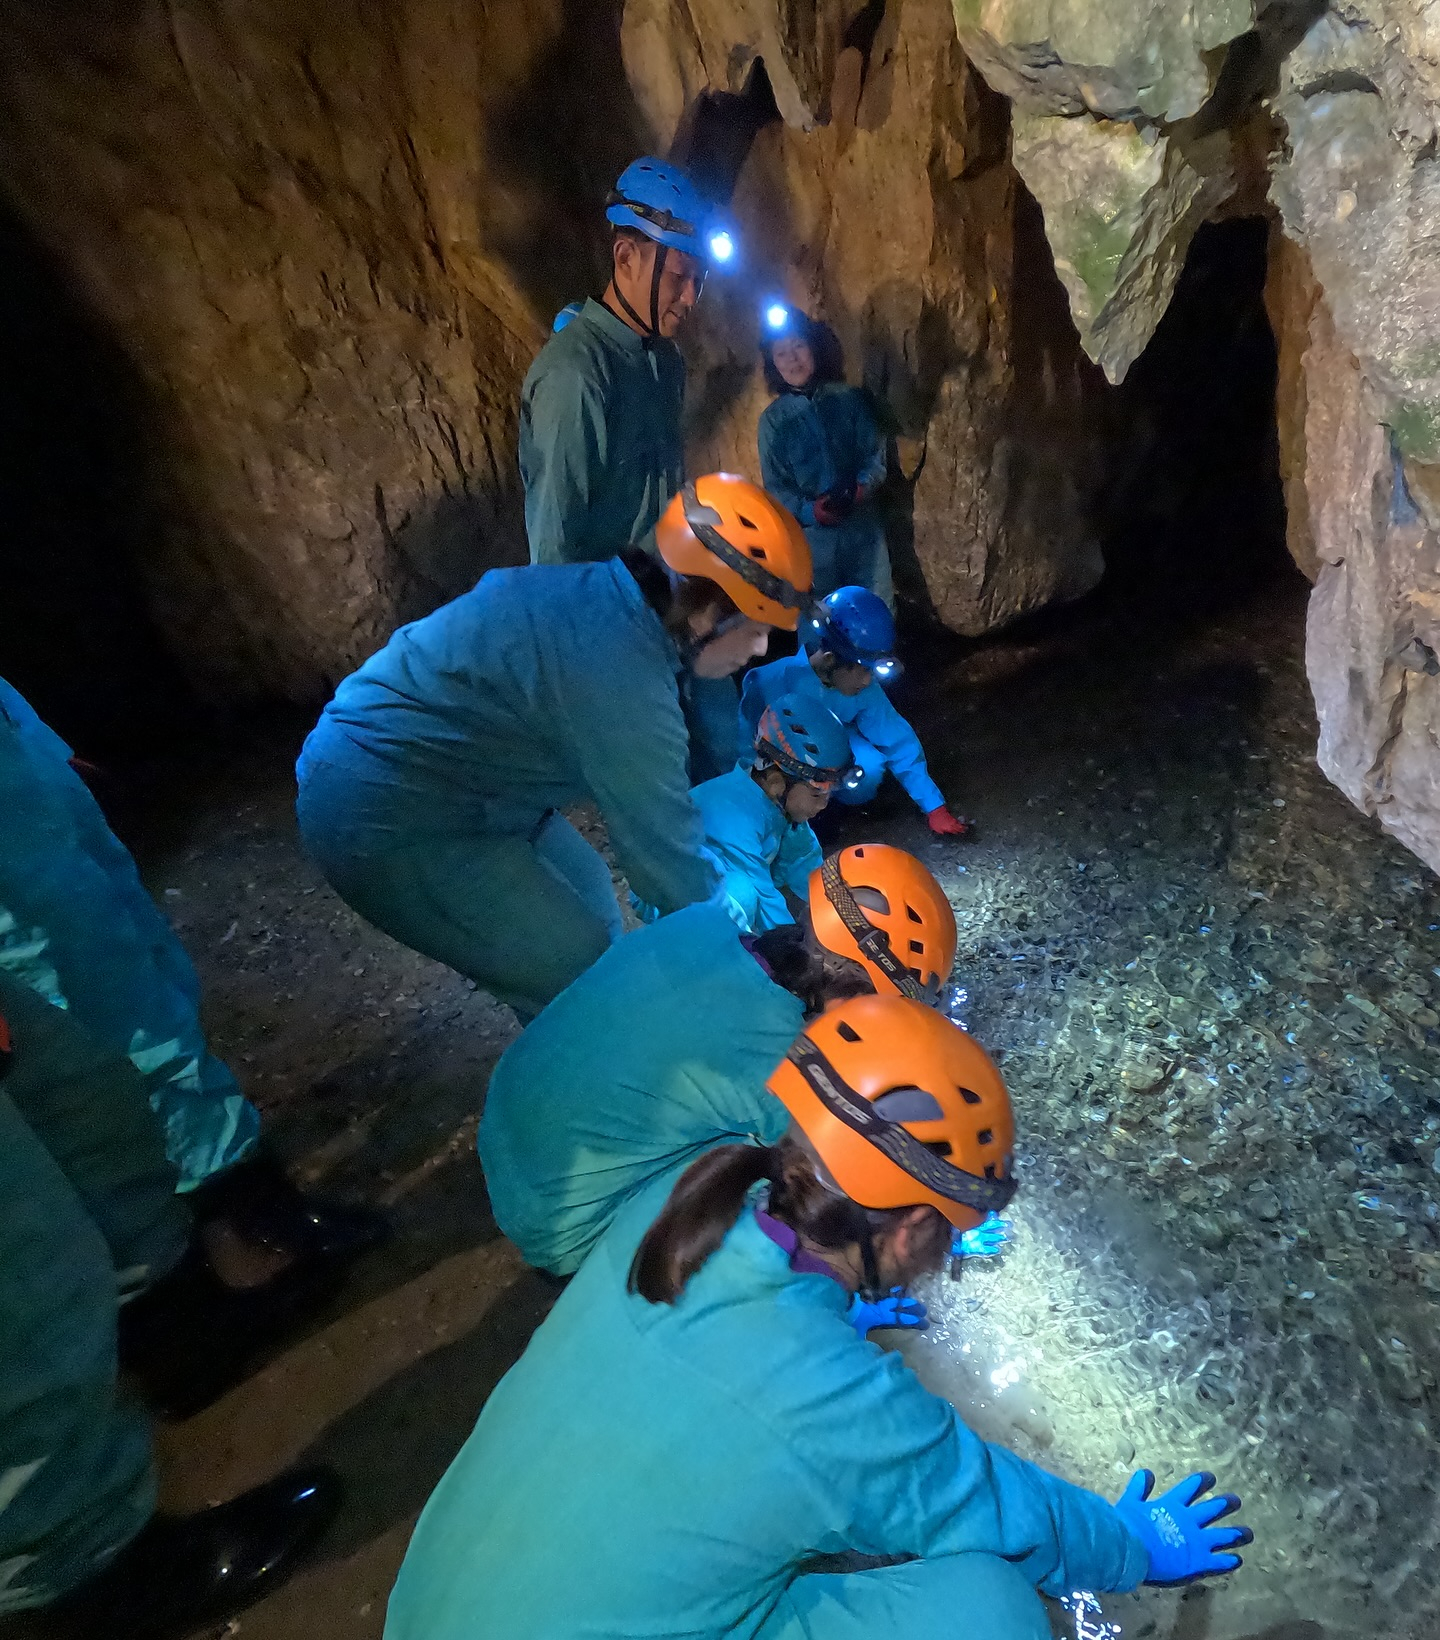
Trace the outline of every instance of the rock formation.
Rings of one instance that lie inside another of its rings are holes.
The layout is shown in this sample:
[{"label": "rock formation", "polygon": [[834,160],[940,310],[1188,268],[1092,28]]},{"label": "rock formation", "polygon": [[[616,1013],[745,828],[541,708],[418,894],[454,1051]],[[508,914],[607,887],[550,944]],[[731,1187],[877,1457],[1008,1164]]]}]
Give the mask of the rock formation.
[{"label": "rock formation", "polygon": [[1440,866],[1440,311],[1440,14],[1423,0],[1350,0],[1329,10],[1309,0],[1182,5],[1179,0],[1098,6],[1091,0],[1057,0],[1041,10],[1004,0],[954,0],[958,33],[973,63],[1016,104],[1015,163],[1044,208],[1046,228],[1086,350],[1118,381],[1155,331],[1198,223],[1225,210],[1266,211],[1276,217],[1269,305],[1280,346],[1279,418],[1292,555],[1316,583],[1308,624],[1307,663],[1321,723],[1319,762],[1336,785],[1437,870]]}]

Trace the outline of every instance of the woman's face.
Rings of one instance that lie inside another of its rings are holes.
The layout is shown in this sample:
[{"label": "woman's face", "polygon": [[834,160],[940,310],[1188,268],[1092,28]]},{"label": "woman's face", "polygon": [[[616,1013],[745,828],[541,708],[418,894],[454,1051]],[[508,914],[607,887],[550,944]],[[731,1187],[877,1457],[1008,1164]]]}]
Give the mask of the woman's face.
[{"label": "woman's face", "polygon": [[695,677],[714,680],[731,675],[745,666],[750,660],[763,657],[768,649],[772,629],[767,625],[746,616],[734,614],[719,620],[719,611],[713,607],[691,619],[691,632],[702,643],[690,665]]},{"label": "woman's face", "polygon": [[799,337],[787,336],[775,342],[772,349],[772,358],[777,372],[787,385],[797,389],[805,387],[813,376],[815,367],[813,354],[809,345]]}]

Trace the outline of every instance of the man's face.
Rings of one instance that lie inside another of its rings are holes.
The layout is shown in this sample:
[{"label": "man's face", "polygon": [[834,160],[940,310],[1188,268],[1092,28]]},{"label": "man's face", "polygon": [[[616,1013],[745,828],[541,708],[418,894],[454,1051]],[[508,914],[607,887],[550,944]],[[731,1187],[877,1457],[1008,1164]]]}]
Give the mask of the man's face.
[{"label": "man's face", "polygon": [[[700,259],[681,251],[667,249],[658,292],[658,331],[663,338],[673,339],[685,324],[701,294],[707,269]],[[647,239],[638,242],[622,235],[615,244],[614,276],[616,287],[639,315],[648,323],[651,318],[651,288],[656,257],[662,247]]]}]

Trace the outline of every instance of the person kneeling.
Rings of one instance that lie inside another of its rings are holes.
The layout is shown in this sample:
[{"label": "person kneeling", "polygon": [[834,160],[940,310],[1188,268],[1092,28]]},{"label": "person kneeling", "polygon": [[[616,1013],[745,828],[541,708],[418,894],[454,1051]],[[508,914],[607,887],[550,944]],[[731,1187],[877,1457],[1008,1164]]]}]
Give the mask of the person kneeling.
[{"label": "person kneeling", "polygon": [[[783,695],[762,713],[755,732],[753,760],[693,788],[692,797],[700,813],[705,835],[704,851],[720,875],[723,903],[741,931],[759,933],[797,921],[795,911],[804,903],[812,873],[819,868],[824,855],[809,822],[824,811],[837,787],[854,774],[849,761],[849,740],[842,726],[816,701]],[[653,921],[659,912],[637,901],[636,908],[643,921]]]},{"label": "person kneeling", "polygon": [[821,705],[847,729],[856,776],[836,791],[839,802],[857,805],[871,801],[887,773],[892,773],[925,816],[929,829],[938,836],[973,837],[974,823],[953,814],[928,770],[925,755],[914,729],[889,701],[883,686],[899,677],[894,620],[882,600],[861,586],[847,586],[835,591],[815,605],[801,629],[804,652],[752,669],[745,678],[741,704],[741,733],[754,732],[766,707],[783,696],[796,695]]},{"label": "person kneeling", "polygon": [[[722,1145],[664,1175],[625,1205],[482,1411],[478,1424],[420,1517],[388,1606],[385,1640],[517,1640],[576,1633],[796,1640],[962,1635],[968,1640],[1048,1640],[1050,1629],[1036,1591],[1117,1590],[1235,1570],[1247,1529],[1216,1522],[1239,1506],[1234,1497],[1202,1497],[1211,1480],[1201,1475],[1153,1500],[1144,1470],[1115,1505],[979,1438],[895,1356],[858,1337],[847,1317],[855,1291],[874,1296],[943,1266],[955,1231],[973,1228],[1013,1196],[1013,1117],[1003,1081],[980,1047],[936,1011],[906,997],[863,996],[836,1004],[802,1031],[769,1084],[791,1121],[778,1143]],[[806,1563],[849,1550],[895,1562],[861,1572],[818,1572]]]}]

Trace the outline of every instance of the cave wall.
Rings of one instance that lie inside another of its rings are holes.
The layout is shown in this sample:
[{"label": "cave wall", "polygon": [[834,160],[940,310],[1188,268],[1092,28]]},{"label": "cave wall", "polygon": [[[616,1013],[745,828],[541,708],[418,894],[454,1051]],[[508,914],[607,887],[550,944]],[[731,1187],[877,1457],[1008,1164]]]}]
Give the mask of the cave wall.
[{"label": "cave wall", "polygon": [[991,85],[1016,100],[1015,163],[1044,208],[1046,228],[1086,350],[1119,382],[1155,332],[1199,225],[1227,212],[1265,211],[1276,223],[1268,301],[1280,357],[1277,410],[1291,554],[1315,583],[1307,630],[1307,665],[1320,721],[1318,761],[1338,787],[1433,867],[1440,870],[1440,175],[1440,11],[1431,0],[1269,0],[1120,0],[1055,0],[1039,9],[1007,0],[953,0],[959,39]]},{"label": "cave wall", "polygon": [[515,466],[517,388],[557,306],[596,280],[596,218],[607,186],[638,145],[620,61],[617,7],[595,0],[206,0],[193,4],[19,1],[7,8],[0,59],[0,186],[26,227],[64,270],[75,299],[124,355],[137,392],[122,414],[134,456],[142,572],[161,628],[213,694],[316,697],[406,618],[469,585],[486,566],[524,555]]}]

